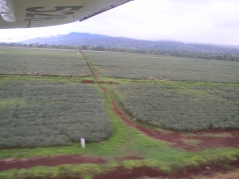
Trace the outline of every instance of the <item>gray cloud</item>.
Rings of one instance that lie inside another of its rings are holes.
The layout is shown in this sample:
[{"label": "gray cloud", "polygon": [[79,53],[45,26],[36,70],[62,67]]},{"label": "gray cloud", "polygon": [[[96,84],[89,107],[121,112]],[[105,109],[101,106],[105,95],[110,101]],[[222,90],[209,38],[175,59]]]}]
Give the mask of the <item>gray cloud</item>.
[{"label": "gray cloud", "polygon": [[239,45],[239,19],[238,21],[239,13],[238,9],[239,5],[239,1],[235,0],[153,0],[136,0],[87,20],[80,23],[74,23],[57,27],[40,28],[36,29],[14,30],[9,31],[0,30],[0,41],[6,37],[11,36],[11,38],[20,38],[21,35],[28,36],[29,38],[41,35],[44,36],[56,34],[65,34],[74,31],[125,37],[140,39],[155,40],[175,40],[187,42]]}]

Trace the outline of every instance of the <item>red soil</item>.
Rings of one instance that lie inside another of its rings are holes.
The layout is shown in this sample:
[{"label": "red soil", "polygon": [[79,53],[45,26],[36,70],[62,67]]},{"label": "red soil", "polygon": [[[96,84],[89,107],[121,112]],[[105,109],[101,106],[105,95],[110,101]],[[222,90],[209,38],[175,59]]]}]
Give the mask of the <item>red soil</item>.
[{"label": "red soil", "polygon": [[76,155],[72,156],[58,155],[59,156],[49,157],[35,157],[24,159],[9,159],[0,161],[0,171],[9,170],[7,169],[18,168],[16,169],[23,168],[29,168],[37,166],[54,166],[66,164],[75,164],[94,163],[106,163],[106,160],[98,157],[93,158],[93,157],[78,156]]},{"label": "red soil", "polygon": [[[231,147],[235,147],[235,148],[239,147],[239,131],[227,131],[229,130],[223,131],[214,130],[202,131],[194,132],[195,136],[184,136],[180,133],[171,131],[170,133],[165,133],[155,130],[150,129],[139,125],[127,118],[126,113],[120,109],[116,103],[113,98],[103,86],[99,82],[99,85],[106,95],[110,98],[113,105],[112,110],[118,115],[119,115],[126,125],[135,128],[143,133],[148,136],[156,139],[166,141],[172,143],[171,145],[188,150],[194,151],[198,150],[202,150],[206,148]],[[115,178],[113,179],[122,178],[132,178],[141,177],[146,175],[152,177],[166,176],[153,169],[149,168],[141,168],[130,170],[120,168],[112,172],[105,173],[95,178],[99,179],[108,179]],[[210,167],[206,166],[203,166],[195,168],[189,168],[183,172],[181,171],[175,174],[172,178],[180,178],[190,176],[193,174],[211,174],[215,172],[224,171],[222,165],[214,164],[213,166],[211,163]],[[227,137],[209,136],[215,134],[221,134],[224,132],[229,133],[231,137]],[[198,143],[191,145],[184,141],[190,139],[198,141]],[[238,169],[239,165],[239,159],[235,162],[230,164],[236,166]],[[89,64],[89,68],[93,71],[93,69]],[[206,136],[202,134],[207,134]]]},{"label": "red soil", "polygon": [[[122,167],[116,168],[113,170],[106,172],[95,177],[95,179],[129,179],[147,177],[155,177],[163,179],[173,179],[192,178],[192,176],[208,176],[208,177],[212,176],[216,173],[224,173],[229,171],[229,169],[224,169],[226,168],[222,165],[225,163],[212,163],[204,165],[202,165],[199,167],[190,167],[183,169],[179,169],[175,168],[173,173],[170,174],[164,173],[153,168],[146,167],[142,167],[131,169],[127,169]],[[230,166],[230,170],[237,169],[239,168],[239,159],[236,160],[227,164],[227,166]],[[71,178],[68,173],[62,173],[60,177],[57,179],[80,179],[80,177],[75,177]],[[69,156],[64,156],[65,158],[64,159],[71,157]],[[135,157],[129,157],[129,158],[125,158],[126,160],[130,158],[134,158]],[[37,179],[41,179],[45,177],[40,177]],[[73,176],[77,176],[76,174],[72,174]],[[51,165],[45,165],[48,166],[53,166]],[[79,164],[78,162],[75,164]],[[101,162],[104,163],[105,161]]]},{"label": "red soil", "polygon": [[92,74],[95,79],[99,78],[98,77],[98,76],[95,72],[91,64],[84,54],[82,50],[80,50],[80,52],[82,55],[86,63]]},{"label": "red soil", "polygon": [[93,80],[83,80],[82,83],[85,84],[95,84],[95,81]]},{"label": "red soil", "polygon": [[[171,145],[181,148],[192,151],[196,151],[201,150],[208,148],[228,147],[232,147],[236,148],[239,147],[239,131],[228,130],[224,131],[214,130],[203,131],[191,133],[191,134],[195,134],[195,136],[183,136],[181,133],[177,132],[170,131],[170,133],[165,133],[155,130],[150,129],[139,125],[134,122],[126,117],[125,112],[120,109],[117,105],[112,97],[110,96],[113,105],[113,109],[115,113],[119,115],[126,125],[133,127],[140,131],[146,135],[155,139],[162,140],[168,142],[173,144]],[[221,134],[222,132],[226,132],[230,134],[232,136],[228,137],[221,137],[211,136],[209,135]],[[197,141],[198,143],[191,145],[186,142],[186,141],[190,139],[191,140],[192,139]],[[207,136],[203,136],[202,134],[207,134]]]},{"label": "red soil", "polygon": [[[111,81],[101,81],[97,82],[99,84],[105,84],[114,85],[118,85],[119,83]],[[95,84],[96,82],[93,80],[83,80],[82,83],[85,84]]]},{"label": "red soil", "polygon": [[[169,174],[163,173],[155,169],[147,167],[143,167],[131,169],[131,170],[121,167],[118,168],[113,171],[106,172],[96,177],[95,179],[128,179],[137,178],[146,176],[149,177],[156,177],[162,179],[182,179],[180,178],[188,179],[192,177],[193,176],[201,175],[206,176],[213,176],[213,174],[220,172],[225,172],[229,170],[224,168],[226,167],[223,167],[223,164],[217,163],[210,163],[212,164],[203,165],[199,167],[189,167],[183,170],[183,171],[179,169],[175,169],[173,173]],[[233,162],[227,164],[230,166],[230,170],[239,168],[239,159]]]},{"label": "red soil", "polygon": [[131,160],[142,160],[143,158],[136,156],[125,156],[121,157],[116,157],[116,160],[120,161]]},{"label": "red soil", "polygon": [[[171,131],[170,133],[164,133],[160,131],[150,129],[137,124],[133,121],[127,118],[126,113],[122,110],[120,109],[111,95],[107,90],[102,84],[103,83],[98,82],[98,84],[102,90],[111,100],[111,102],[113,106],[112,110],[118,115],[120,116],[127,126],[129,126],[133,127],[141,132],[146,135],[155,139],[162,140],[173,144],[171,145],[174,146],[188,150],[192,151],[196,151],[201,150],[208,148],[228,147],[232,147],[236,148],[239,147],[239,131],[228,130],[226,131],[212,130],[195,132],[190,134],[195,134],[195,136],[184,136],[180,133]],[[224,132],[230,133],[230,137],[220,137],[210,136],[210,134],[220,134]],[[85,59],[96,81],[98,77],[95,74],[94,70],[91,64]],[[189,142],[186,141],[190,139],[191,141],[193,140],[197,142],[197,143],[190,144],[190,140]],[[208,134],[203,136],[202,134]]]},{"label": "red soil", "polygon": [[[93,157],[77,155],[70,156],[64,155],[57,155],[59,156],[49,157],[36,157],[21,159],[12,159],[0,160],[0,172],[6,170],[12,169],[13,168],[17,169],[24,168],[29,168],[37,166],[55,166],[67,164],[83,164],[87,163],[102,164],[106,163],[108,159],[105,159],[101,157]],[[131,160],[141,160],[142,158],[135,156],[126,156],[122,157],[117,157],[114,159],[118,161]]]},{"label": "red soil", "polygon": [[119,83],[110,81],[101,81],[97,83],[104,84],[117,85],[121,83]]},{"label": "red soil", "polygon": [[[215,173],[225,173],[238,168],[239,166],[239,159],[235,161],[227,164],[230,166],[230,170],[223,167],[223,164],[217,163],[213,163],[205,165],[203,165],[199,167],[189,167],[185,169],[181,170],[175,168],[173,173],[169,174],[161,172],[153,168],[146,167],[142,167],[130,169],[127,169],[123,167],[114,168],[116,169],[101,174],[95,177],[95,179],[134,179],[139,178],[143,179],[146,177],[154,177],[160,179],[189,179],[193,177],[194,176],[202,176],[213,177]],[[82,179],[79,177],[74,177],[72,178],[68,176],[70,175],[66,173],[61,175],[58,179]],[[37,179],[43,179],[44,177],[40,178],[40,177]]]},{"label": "red soil", "polygon": [[145,176],[150,177],[155,177],[159,178],[167,176],[161,172],[158,171],[152,168],[146,167],[135,168],[130,170],[122,167],[121,167],[119,168],[118,168],[113,171],[104,173],[96,177],[95,179],[129,179],[141,177]]},{"label": "red soil", "polygon": [[[118,106],[111,95],[102,85],[108,83],[99,83],[98,84],[104,92],[111,100],[113,106],[112,110],[118,115],[119,115],[126,125],[134,128],[138,130],[144,134],[155,139],[161,140],[169,142],[173,146],[193,151],[198,150],[202,150],[206,148],[231,147],[239,148],[239,131],[228,130],[226,131],[211,130],[194,132],[195,136],[185,136],[180,133],[172,131],[169,133],[164,133],[160,131],[154,130],[141,126],[137,124],[133,121],[127,118],[126,113],[118,107]],[[155,177],[163,176],[159,178],[167,177],[168,179],[173,178],[190,178],[190,176],[202,174],[207,175],[211,175],[216,172],[225,171],[224,164],[215,163],[213,164],[209,164],[199,167],[194,168],[190,167],[183,171],[179,169],[175,169],[175,173],[169,176],[163,173],[151,168],[143,167],[129,170],[121,167],[116,169],[116,170],[104,173],[96,177],[96,179],[118,179],[125,178],[123,179],[140,177],[144,176]],[[26,159],[12,159],[4,160],[0,161],[0,171],[2,171],[14,168],[28,168],[41,165],[48,166],[55,166],[65,164],[72,164],[95,163],[104,163],[108,161],[102,158],[96,157],[72,156],[67,156],[61,155],[54,157],[38,157]],[[208,136],[208,134],[220,134],[224,132],[229,133],[231,137],[216,137]],[[96,81],[98,77],[91,65],[87,59],[85,59],[87,64],[93,75]],[[132,155],[131,157],[124,157],[116,158],[116,160],[120,161],[124,160],[141,159]],[[192,145],[184,142],[188,139],[198,140],[200,142]],[[239,158],[237,160],[228,164],[229,165],[234,167],[239,168]],[[94,81],[86,80],[85,79],[85,83],[94,83]],[[69,178],[64,176],[59,178],[66,179]],[[203,134],[207,134],[207,136],[203,136]],[[82,53],[83,57],[85,58],[84,54]]]}]

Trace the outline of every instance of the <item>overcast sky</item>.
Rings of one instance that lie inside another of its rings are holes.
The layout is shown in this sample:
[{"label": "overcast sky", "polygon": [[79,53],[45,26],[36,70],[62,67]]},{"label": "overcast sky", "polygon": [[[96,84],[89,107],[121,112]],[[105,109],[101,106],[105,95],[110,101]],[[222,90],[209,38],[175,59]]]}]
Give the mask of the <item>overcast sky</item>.
[{"label": "overcast sky", "polygon": [[227,45],[239,45],[239,0],[135,0],[82,22],[78,22],[65,25],[50,27],[27,29],[16,29],[0,30],[0,41],[20,40],[38,37],[60,34],[67,34],[71,32],[82,32],[107,35],[121,37],[127,37],[136,39],[153,40],[173,40],[185,42],[196,43],[224,44]]}]

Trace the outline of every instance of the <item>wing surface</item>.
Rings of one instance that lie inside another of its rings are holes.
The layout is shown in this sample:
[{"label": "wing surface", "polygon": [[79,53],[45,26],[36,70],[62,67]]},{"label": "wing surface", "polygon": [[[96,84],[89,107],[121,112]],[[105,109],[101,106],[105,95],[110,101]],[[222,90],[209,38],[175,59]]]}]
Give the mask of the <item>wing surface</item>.
[{"label": "wing surface", "polygon": [[116,7],[128,2],[132,0],[0,0],[0,29],[15,28],[27,28],[49,26],[58,25],[78,21],[76,20],[82,21],[98,14]]}]

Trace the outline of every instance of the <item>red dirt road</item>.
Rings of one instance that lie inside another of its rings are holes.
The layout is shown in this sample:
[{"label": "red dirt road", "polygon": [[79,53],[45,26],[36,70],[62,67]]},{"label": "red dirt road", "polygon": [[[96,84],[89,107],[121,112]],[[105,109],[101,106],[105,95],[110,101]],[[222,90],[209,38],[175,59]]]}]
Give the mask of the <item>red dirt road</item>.
[{"label": "red dirt road", "polygon": [[[96,83],[100,84],[104,84],[115,85],[121,84],[116,82],[110,81],[100,81]],[[95,81],[93,80],[83,80],[82,83],[85,84],[95,84]]]},{"label": "red dirt road", "polygon": [[[231,162],[226,165],[231,167],[226,170],[223,164],[219,163],[211,163],[197,167],[189,167],[183,170],[175,169],[173,173],[169,174],[163,173],[155,169],[147,167],[141,167],[132,169],[128,169],[121,167],[116,168],[112,171],[105,172],[95,177],[95,179],[130,179],[142,177],[146,176],[149,177],[156,177],[162,179],[180,179],[182,178],[187,179],[197,175],[204,176],[213,176],[214,174],[219,172],[224,173],[228,172],[234,169],[238,169],[239,165],[239,158],[235,161]],[[63,164],[72,164],[95,163],[106,163],[107,160],[100,158],[96,157],[76,156],[68,156],[61,155],[54,157],[47,157],[23,159],[14,160],[10,160],[0,161],[0,171],[2,171],[14,168],[28,168],[41,165],[46,166],[55,166]],[[118,161],[129,160],[137,160],[140,158],[133,156],[126,157],[121,157],[117,159]],[[69,176],[60,176],[59,178],[66,179],[70,179]],[[74,179],[80,179],[80,177],[74,177]]]},{"label": "red dirt road", "polygon": [[[213,163],[211,164],[203,165],[199,167],[195,168],[193,167],[189,167],[183,170],[184,171],[175,169],[175,171],[171,174],[169,174],[163,173],[155,169],[147,167],[142,167],[129,170],[122,167],[118,168],[114,171],[106,172],[96,177],[95,179],[130,179],[134,178],[134,179],[138,178],[145,179],[143,178],[144,176],[151,177],[155,177],[159,179],[191,179],[193,175],[194,176],[199,176],[197,175],[204,176],[208,176],[212,177],[215,173],[221,172],[223,173],[228,172],[228,170],[224,168],[222,164],[218,163]],[[237,169],[239,166],[239,159],[236,161],[227,164],[231,166],[231,169]],[[232,179],[234,178],[229,178]]]},{"label": "red dirt road", "polygon": [[[15,169],[28,168],[39,166],[55,166],[67,164],[84,164],[88,163],[101,164],[105,164],[108,160],[101,157],[93,157],[77,155],[68,156],[66,155],[57,155],[59,156],[49,157],[36,157],[21,159],[12,159],[0,160],[0,172],[6,170],[12,169],[15,168]],[[126,156],[122,157],[119,157],[113,158],[118,161],[131,160],[141,160],[142,158],[135,156]]]},{"label": "red dirt road", "polygon": [[[165,133],[155,130],[150,129],[137,124],[133,121],[127,118],[126,112],[120,109],[112,96],[102,84],[103,83],[97,82],[100,87],[105,94],[111,99],[111,102],[113,106],[112,110],[124,121],[127,126],[130,126],[138,130],[144,134],[152,138],[165,141],[171,143],[173,147],[174,146],[188,150],[192,151],[196,151],[205,149],[210,148],[227,147],[231,147],[238,148],[239,146],[239,131],[237,130],[226,131],[212,130],[198,132],[194,132],[195,136],[184,136],[180,133],[171,131],[170,133]],[[88,66],[91,71],[93,76],[95,79],[96,82],[98,78],[98,77],[92,65],[89,61],[85,56],[83,52],[81,51],[82,54]],[[226,132],[231,135],[229,136],[231,137],[224,137],[216,136],[215,138],[215,134],[220,134],[224,132]],[[192,145],[192,140],[196,141],[197,142]],[[203,134],[207,134],[208,135],[203,135]],[[191,143],[190,145],[190,141],[191,139]]]},{"label": "red dirt road", "polygon": [[29,168],[37,166],[54,166],[66,164],[75,164],[94,163],[99,164],[106,163],[106,160],[98,157],[93,158],[93,157],[78,156],[76,155],[72,156],[58,155],[59,156],[51,157],[35,157],[24,159],[9,159],[0,161],[0,171],[2,171],[14,168],[18,169],[23,168]]},{"label": "red dirt road", "polygon": [[[170,131],[170,133],[165,133],[155,130],[150,129],[139,125],[134,122],[126,117],[125,112],[120,109],[117,105],[112,97],[111,96],[111,100],[113,104],[113,109],[115,112],[117,114],[123,119],[126,125],[130,126],[135,128],[144,134],[155,139],[162,140],[168,142],[173,144],[171,145],[181,148],[192,151],[196,151],[205,149],[210,148],[227,147],[231,147],[238,148],[239,146],[239,131],[226,131],[226,132],[230,134],[230,137],[216,137],[212,135],[219,134],[220,134],[225,131],[221,131],[211,130],[198,132],[190,133],[192,134],[196,134],[192,136],[183,136],[181,133],[177,132]],[[198,144],[195,144],[191,145],[186,142],[188,140],[196,140]],[[208,134],[205,137],[204,134]],[[212,136],[209,135],[211,134]]]},{"label": "red dirt road", "polygon": [[[194,132],[195,135],[191,136],[185,136],[180,133],[171,131],[170,133],[164,133],[160,131],[150,129],[137,124],[134,121],[127,118],[126,112],[120,109],[115,101],[112,96],[102,84],[113,84],[110,82],[106,82],[102,83],[97,81],[98,77],[94,70],[91,66],[90,62],[86,60],[86,62],[94,77],[96,82],[101,88],[104,93],[111,99],[112,106],[112,110],[124,121],[125,125],[132,127],[136,129],[146,135],[155,139],[165,141],[171,143],[172,146],[185,149],[191,151],[201,150],[211,148],[226,147],[230,147],[239,148],[239,131],[219,131],[213,130]],[[218,163],[214,164],[208,164],[200,167],[194,168],[188,168],[183,171],[179,171],[175,169],[175,173],[169,176],[163,173],[151,168],[143,167],[130,170],[123,168],[117,168],[116,170],[104,173],[96,177],[96,179],[120,179],[135,178],[145,176],[169,179],[174,178],[189,178],[193,175],[207,175],[211,176],[215,172],[225,171],[225,168],[223,168],[223,164]],[[53,157],[36,157],[25,159],[14,159],[0,160],[0,171],[16,168],[28,168],[42,165],[43,166],[56,166],[66,164],[75,164],[94,163],[103,164],[107,162],[107,160],[103,158],[98,157],[74,156],[70,156],[60,155]],[[136,156],[125,156],[127,157],[114,158],[119,161],[126,160],[136,160],[141,159]],[[235,168],[239,168],[239,158],[237,160],[228,164],[229,165]],[[225,137],[215,136],[215,134],[222,134],[220,133],[225,132],[231,135],[229,137]],[[198,143],[191,145],[184,140],[197,140]],[[90,80],[85,83],[92,83]],[[61,177],[66,179],[68,177]],[[82,53],[83,57],[85,55]],[[206,136],[203,134],[207,134]]]}]

